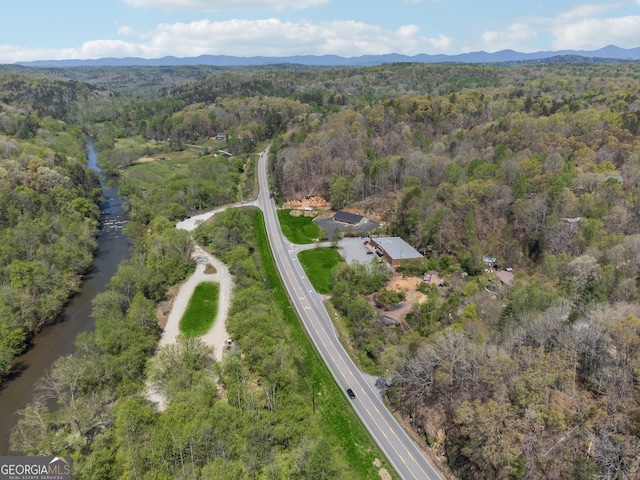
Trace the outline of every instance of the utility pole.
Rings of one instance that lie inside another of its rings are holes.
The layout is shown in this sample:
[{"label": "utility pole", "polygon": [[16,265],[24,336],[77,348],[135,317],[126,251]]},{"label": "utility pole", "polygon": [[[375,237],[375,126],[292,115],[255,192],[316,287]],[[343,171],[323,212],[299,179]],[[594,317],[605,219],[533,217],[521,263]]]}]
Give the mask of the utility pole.
[{"label": "utility pole", "polygon": [[315,416],[315,380],[311,380],[312,388],[312,403],[313,413]]}]

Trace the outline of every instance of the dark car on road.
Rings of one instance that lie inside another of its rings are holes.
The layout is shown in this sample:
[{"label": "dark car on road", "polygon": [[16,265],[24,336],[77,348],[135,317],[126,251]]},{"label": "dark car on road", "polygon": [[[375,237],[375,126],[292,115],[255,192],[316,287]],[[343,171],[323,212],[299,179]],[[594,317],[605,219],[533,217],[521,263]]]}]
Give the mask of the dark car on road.
[{"label": "dark car on road", "polygon": [[355,394],[351,388],[348,388],[346,391],[350,399],[355,399]]}]

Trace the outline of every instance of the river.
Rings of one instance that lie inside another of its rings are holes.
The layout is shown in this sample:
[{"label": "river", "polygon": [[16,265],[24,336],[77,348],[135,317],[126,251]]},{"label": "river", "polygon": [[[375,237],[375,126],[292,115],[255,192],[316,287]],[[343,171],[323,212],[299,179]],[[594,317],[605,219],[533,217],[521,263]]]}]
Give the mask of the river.
[{"label": "river", "polygon": [[129,256],[129,243],[122,233],[122,228],[126,220],[126,215],[116,185],[107,184],[97,163],[98,155],[91,140],[87,140],[88,167],[100,174],[104,200],[101,205],[100,230],[97,238],[98,248],[91,269],[84,278],[80,292],[71,299],[65,308],[58,322],[47,327],[35,337],[32,347],[15,361],[16,373],[3,386],[0,390],[0,456],[15,453],[9,451],[9,433],[18,420],[17,411],[25,407],[31,399],[36,382],[44,375],[55,360],[62,356],[72,354],[75,349],[74,341],[77,334],[94,328],[94,320],[91,314],[91,304],[96,295],[105,290],[107,284],[116,271],[119,263]]}]

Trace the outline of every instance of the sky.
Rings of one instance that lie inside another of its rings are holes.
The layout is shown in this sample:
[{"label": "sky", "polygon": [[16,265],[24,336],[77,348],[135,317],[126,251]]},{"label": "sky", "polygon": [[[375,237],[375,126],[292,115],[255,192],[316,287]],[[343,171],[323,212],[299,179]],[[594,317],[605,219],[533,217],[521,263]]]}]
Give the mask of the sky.
[{"label": "sky", "polygon": [[3,3],[0,21],[0,63],[42,60],[116,58],[130,57],[159,58],[164,56],[189,57],[202,55],[265,56],[319,55],[332,54],[348,57],[394,53],[409,55],[425,54],[454,54],[481,51],[493,52],[508,49],[524,52],[571,50],[595,50],[611,44],[626,48],[640,47],[640,0],[615,0],[588,2],[564,0],[213,0],[11,0]]}]

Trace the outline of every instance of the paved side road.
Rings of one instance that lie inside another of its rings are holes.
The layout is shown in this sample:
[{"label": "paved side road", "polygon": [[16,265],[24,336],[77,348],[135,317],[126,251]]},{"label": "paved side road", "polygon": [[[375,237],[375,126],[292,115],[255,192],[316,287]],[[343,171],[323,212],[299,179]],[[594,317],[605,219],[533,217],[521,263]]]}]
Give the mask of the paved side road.
[{"label": "paved side road", "polygon": [[225,210],[229,208],[235,207],[252,206],[256,206],[256,201],[248,201],[246,202],[241,202],[216,208],[216,209],[200,214],[185,219],[175,225],[176,229],[181,229],[189,231],[195,230],[200,224],[205,222],[209,219],[216,214]]}]

